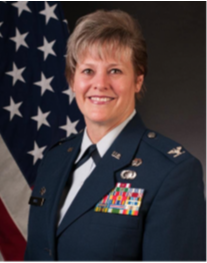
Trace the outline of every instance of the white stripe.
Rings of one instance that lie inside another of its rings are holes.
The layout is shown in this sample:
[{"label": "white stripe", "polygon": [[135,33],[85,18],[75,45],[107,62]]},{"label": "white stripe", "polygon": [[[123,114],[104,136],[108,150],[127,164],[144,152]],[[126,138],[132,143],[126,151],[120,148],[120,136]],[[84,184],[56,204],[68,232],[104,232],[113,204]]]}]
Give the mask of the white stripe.
[{"label": "white stripe", "polygon": [[0,261],[4,261],[4,259],[0,251]]},{"label": "white stripe", "polygon": [[31,190],[25,179],[13,158],[5,144],[1,136],[0,137],[0,169],[1,173],[0,180],[0,196],[8,212],[18,228],[22,235],[27,241],[27,229],[29,209],[28,201],[31,194]]}]

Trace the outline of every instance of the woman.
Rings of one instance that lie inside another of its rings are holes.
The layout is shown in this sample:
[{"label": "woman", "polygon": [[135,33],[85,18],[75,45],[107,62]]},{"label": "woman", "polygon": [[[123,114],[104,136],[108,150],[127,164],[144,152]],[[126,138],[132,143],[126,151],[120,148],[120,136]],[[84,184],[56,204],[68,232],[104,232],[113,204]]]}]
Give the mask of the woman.
[{"label": "woman", "polygon": [[205,204],[203,192],[202,171],[199,161],[177,143],[153,131],[146,129],[135,109],[135,97],[140,99],[144,90],[143,86],[144,78],[147,72],[147,56],[145,42],[139,26],[129,15],[121,11],[98,11],[80,19],[68,42],[66,75],[69,83],[75,94],[77,103],[84,116],[86,125],[84,132],[70,137],[55,145],[46,155],[39,168],[38,178],[30,200],[31,207],[29,225],[28,245],[25,256],[25,260],[70,260],[87,261],[94,260],[98,261],[109,260],[143,260],[152,261],[171,260],[205,260]]}]

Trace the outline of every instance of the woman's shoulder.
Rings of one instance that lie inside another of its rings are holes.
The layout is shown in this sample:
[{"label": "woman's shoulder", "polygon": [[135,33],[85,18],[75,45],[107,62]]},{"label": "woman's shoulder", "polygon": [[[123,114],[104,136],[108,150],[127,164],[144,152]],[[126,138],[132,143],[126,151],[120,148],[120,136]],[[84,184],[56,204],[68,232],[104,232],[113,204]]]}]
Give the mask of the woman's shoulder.
[{"label": "woman's shoulder", "polygon": [[[142,141],[140,146],[139,155],[146,159],[146,170],[150,173],[158,175],[159,174],[163,179],[167,179],[166,181],[174,182],[174,183],[178,182],[177,185],[187,184],[185,182],[193,182],[197,181],[201,185],[203,181],[203,171],[202,166],[199,160],[195,157],[181,144],[157,132],[150,130],[146,130],[142,138]],[[155,176],[157,178],[160,176]],[[160,175],[163,174],[163,177]]]},{"label": "woman's shoulder", "polygon": [[198,161],[199,162],[196,157],[195,157],[181,144],[155,131],[147,129],[143,136],[142,140],[144,144],[148,146],[148,148],[152,150],[150,151],[158,152],[159,155],[163,157],[163,156],[167,158],[166,159],[175,164],[178,164],[183,162],[189,159],[193,159]]},{"label": "woman's shoulder", "polygon": [[71,134],[69,137],[65,138],[59,140],[48,149],[48,151],[50,151],[55,148],[62,145],[63,144],[69,141],[71,141],[75,139],[76,137],[77,139],[78,134]]},{"label": "woman's shoulder", "polygon": [[53,146],[49,147],[48,151],[49,151],[55,148],[56,147],[61,145],[69,141],[71,141],[75,139],[77,139],[77,138],[82,136],[82,131],[84,130],[82,130],[77,134],[71,134],[70,136],[66,137],[63,138],[59,140],[53,144],[51,145]]},{"label": "woman's shoulder", "polygon": [[54,160],[59,159],[56,157],[60,156],[66,152],[70,152],[70,149],[72,149],[74,145],[75,145],[80,142],[83,134],[81,133],[83,132],[80,132],[76,134],[71,134],[70,136],[63,138],[59,140],[54,143],[49,147],[47,149],[44,154],[44,156],[39,166],[42,166],[46,161],[46,163],[52,161],[50,160]]}]

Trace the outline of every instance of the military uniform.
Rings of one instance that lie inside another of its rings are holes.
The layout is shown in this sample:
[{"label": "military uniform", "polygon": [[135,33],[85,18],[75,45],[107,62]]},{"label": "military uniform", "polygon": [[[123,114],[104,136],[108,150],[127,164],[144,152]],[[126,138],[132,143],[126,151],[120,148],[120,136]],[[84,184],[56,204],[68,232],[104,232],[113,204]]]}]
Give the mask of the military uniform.
[{"label": "military uniform", "polygon": [[[177,143],[157,133],[146,129],[137,113],[117,138],[88,178],[75,198],[59,227],[57,229],[57,213],[62,193],[79,152],[82,139],[82,133],[70,137],[53,147],[46,155],[40,165],[38,175],[32,195],[32,203],[30,212],[28,242],[25,256],[25,260],[46,261],[54,260],[81,261],[143,260],[150,261],[180,261],[185,260],[194,261],[205,260],[205,211],[204,188],[202,177],[202,169],[199,161]],[[125,199],[127,190],[130,195],[135,208]]]}]

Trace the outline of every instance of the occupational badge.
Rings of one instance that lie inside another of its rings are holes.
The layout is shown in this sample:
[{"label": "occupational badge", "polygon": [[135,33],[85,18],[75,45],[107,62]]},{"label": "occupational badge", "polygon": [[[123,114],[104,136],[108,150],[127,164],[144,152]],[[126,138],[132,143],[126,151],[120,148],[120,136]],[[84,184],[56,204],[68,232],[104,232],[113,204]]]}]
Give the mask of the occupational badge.
[{"label": "occupational badge", "polygon": [[130,180],[134,179],[137,175],[138,174],[134,171],[130,170],[125,170],[121,172],[121,178],[124,179],[130,179]]},{"label": "occupational badge", "polygon": [[137,167],[141,165],[142,163],[142,159],[138,158],[135,158],[132,162],[132,166],[136,166]]}]

